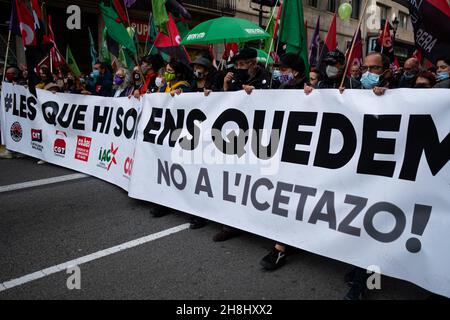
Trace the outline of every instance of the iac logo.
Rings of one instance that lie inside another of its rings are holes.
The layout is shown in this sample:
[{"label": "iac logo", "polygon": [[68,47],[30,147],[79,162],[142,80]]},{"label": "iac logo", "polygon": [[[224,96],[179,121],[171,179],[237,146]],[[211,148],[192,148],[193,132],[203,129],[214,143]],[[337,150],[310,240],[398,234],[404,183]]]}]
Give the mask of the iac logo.
[{"label": "iac logo", "polygon": [[108,172],[113,164],[117,164],[116,158],[115,157],[118,151],[118,147],[114,148],[114,146],[112,142],[110,148],[100,148],[98,158],[99,162],[97,166],[106,169]]}]

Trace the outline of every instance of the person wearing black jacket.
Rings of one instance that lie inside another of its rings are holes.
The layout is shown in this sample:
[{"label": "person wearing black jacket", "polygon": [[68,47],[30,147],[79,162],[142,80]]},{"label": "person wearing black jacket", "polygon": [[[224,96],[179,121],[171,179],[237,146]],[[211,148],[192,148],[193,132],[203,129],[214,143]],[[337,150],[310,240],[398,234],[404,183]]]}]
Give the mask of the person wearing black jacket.
[{"label": "person wearing black jacket", "polygon": [[237,53],[233,60],[235,66],[234,70],[227,73],[224,79],[223,90],[226,91],[235,91],[244,90],[249,94],[255,89],[270,89],[271,74],[257,63],[257,52],[254,48],[246,47]]},{"label": "person wearing black jacket", "polygon": [[[320,89],[328,89],[332,88],[339,89],[341,84],[342,79],[345,68],[345,57],[343,53],[338,50],[335,50],[328,53],[327,54],[324,59],[324,63],[326,64],[325,76],[323,80],[319,82],[317,88]],[[361,89],[361,83],[355,78],[350,78],[347,76],[345,76],[343,87],[347,89]]]},{"label": "person wearing black jacket", "polygon": [[192,83],[190,91],[193,92],[203,92],[208,93],[212,91],[221,91],[223,86],[223,79],[224,77],[221,72],[217,71],[210,60],[208,58],[200,56],[195,59],[192,63],[193,68],[194,72],[194,80]]},{"label": "person wearing black jacket", "polygon": [[99,96],[108,97],[112,96],[113,88],[113,77],[111,72],[109,69],[110,67],[105,63],[95,63],[93,71],[88,82],[87,90],[93,95]]},{"label": "person wearing black jacket", "polygon": [[[280,81],[280,85],[278,89],[304,89],[307,80],[306,77],[306,73],[304,61],[297,55],[292,53],[288,53],[280,57],[280,75],[278,79]],[[275,246],[260,262],[263,268],[267,270],[274,270],[279,268],[285,264],[286,260],[286,246],[281,243],[276,243]]]}]

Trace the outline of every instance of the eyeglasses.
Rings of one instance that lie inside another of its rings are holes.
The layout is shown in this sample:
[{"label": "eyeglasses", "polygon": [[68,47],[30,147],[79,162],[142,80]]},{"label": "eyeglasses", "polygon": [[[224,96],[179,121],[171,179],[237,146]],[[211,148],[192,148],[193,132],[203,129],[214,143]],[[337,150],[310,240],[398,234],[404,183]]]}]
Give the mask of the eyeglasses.
[{"label": "eyeglasses", "polygon": [[310,77],[311,82],[312,81],[316,81],[318,79],[316,78]]},{"label": "eyeglasses", "polygon": [[361,71],[365,72],[365,71],[369,70],[370,71],[375,70],[379,70],[383,68],[383,66],[377,65],[373,65],[369,66],[361,66]]}]

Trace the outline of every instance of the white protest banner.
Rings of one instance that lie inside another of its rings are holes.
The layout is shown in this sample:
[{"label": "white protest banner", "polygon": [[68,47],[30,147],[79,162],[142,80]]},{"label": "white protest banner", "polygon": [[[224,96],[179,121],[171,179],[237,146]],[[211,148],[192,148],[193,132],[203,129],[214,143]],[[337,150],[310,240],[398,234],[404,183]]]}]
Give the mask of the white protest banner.
[{"label": "white protest banner", "polygon": [[109,98],[59,93],[55,94],[44,90],[38,90],[37,100],[25,87],[3,83],[1,96],[2,106],[1,124],[2,134],[7,148],[55,164],[91,175],[119,186],[124,189],[128,190],[133,159],[137,121],[141,110],[141,101],[133,98]]},{"label": "white protest banner", "polygon": [[375,265],[384,274],[413,282],[431,291],[450,297],[450,195],[450,90],[418,90],[389,90],[381,98],[369,90],[347,90],[342,95],[336,90],[315,90],[309,97],[299,90],[256,90],[249,96],[245,92],[213,93],[208,97],[198,94],[183,94],[173,97],[166,94],[153,94],[144,98],[143,112],[139,123],[133,170],[129,192],[129,196],[167,206],[257,234],[328,257],[366,268]]},{"label": "white protest banner", "polygon": [[50,93],[38,89],[38,101],[23,87],[3,84],[0,124],[8,148],[112,182],[129,191],[129,196],[167,206],[257,234],[325,256],[362,267],[377,266],[383,274],[410,281],[430,291],[450,297],[450,242],[447,237],[450,232],[450,90],[406,89],[388,90],[383,97],[376,96],[369,90],[346,90],[342,95],[336,90],[315,90],[308,96],[297,90],[256,90],[250,96],[243,92],[202,94],[186,93],[173,97],[168,94],[145,95],[141,101],[125,98],[108,98]]}]

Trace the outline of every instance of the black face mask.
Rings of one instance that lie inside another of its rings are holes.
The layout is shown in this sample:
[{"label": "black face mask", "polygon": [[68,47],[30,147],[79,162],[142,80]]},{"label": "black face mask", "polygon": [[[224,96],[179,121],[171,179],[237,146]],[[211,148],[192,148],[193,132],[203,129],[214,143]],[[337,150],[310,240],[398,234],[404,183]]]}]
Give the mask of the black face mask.
[{"label": "black face mask", "polygon": [[74,84],[74,80],[72,79],[68,79],[67,82],[68,87],[72,87]]},{"label": "black face mask", "polygon": [[141,80],[141,75],[138,73],[134,73],[134,77],[133,75],[135,81],[138,82]]},{"label": "black face mask", "polygon": [[417,84],[413,87],[416,88],[431,88],[429,85],[425,84]]},{"label": "black face mask", "polygon": [[236,80],[240,81],[241,82],[247,82],[245,81],[249,80],[250,76],[248,72],[250,70],[246,69],[236,69],[235,72],[235,76]]}]

